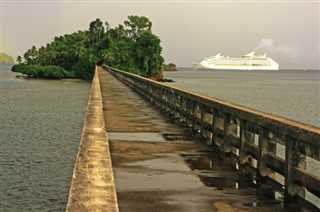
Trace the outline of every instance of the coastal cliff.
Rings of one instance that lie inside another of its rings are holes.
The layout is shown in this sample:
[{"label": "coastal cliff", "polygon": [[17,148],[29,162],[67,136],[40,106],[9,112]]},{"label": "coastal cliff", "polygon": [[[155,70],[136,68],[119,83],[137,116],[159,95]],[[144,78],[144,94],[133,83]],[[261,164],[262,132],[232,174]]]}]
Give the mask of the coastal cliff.
[{"label": "coastal cliff", "polygon": [[173,80],[164,78],[163,72],[166,71],[177,71],[177,68],[175,64],[169,63],[171,64],[165,65],[167,64],[163,64],[162,69],[158,72],[160,73],[147,77],[147,78],[160,82],[173,82]]}]

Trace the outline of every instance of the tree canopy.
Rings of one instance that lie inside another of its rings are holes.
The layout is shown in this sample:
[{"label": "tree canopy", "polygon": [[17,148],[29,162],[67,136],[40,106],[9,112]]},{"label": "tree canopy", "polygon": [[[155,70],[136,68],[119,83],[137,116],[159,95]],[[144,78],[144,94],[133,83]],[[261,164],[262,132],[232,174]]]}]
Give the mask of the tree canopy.
[{"label": "tree canopy", "polygon": [[152,33],[151,29],[152,25],[151,21],[147,18],[143,16],[128,16],[128,20],[124,21],[124,25],[119,25],[112,29],[108,22],[103,22],[98,18],[90,23],[88,30],[73,32],[75,33],[55,37],[52,42],[38,48],[33,46],[22,55],[17,58],[18,65],[11,70],[24,73],[30,76],[39,77],[55,78],[74,77],[85,79],[92,79],[94,68],[96,64],[103,64],[144,76],[151,76],[159,73],[164,60],[161,54],[162,48],[160,38]]}]

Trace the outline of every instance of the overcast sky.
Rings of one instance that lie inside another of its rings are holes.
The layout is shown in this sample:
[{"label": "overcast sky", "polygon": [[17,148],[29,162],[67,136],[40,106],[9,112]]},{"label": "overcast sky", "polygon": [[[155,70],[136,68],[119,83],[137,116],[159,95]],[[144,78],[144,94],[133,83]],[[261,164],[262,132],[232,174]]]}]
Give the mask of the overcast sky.
[{"label": "overcast sky", "polygon": [[235,1],[136,1],[77,1],[67,0],[45,1],[1,0],[1,51],[9,54],[15,57],[22,54],[34,45],[39,47],[52,41],[54,37],[80,30],[87,30],[91,21],[100,18],[103,22],[108,21],[113,28],[124,22],[129,15],[147,16],[153,24],[152,32],[160,37],[163,49],[162,54],[166,63],[172,62],[181,67],[190,67],[192,62],[200,62],[204,57],[220,53],[234,57],[243,55],[255,50],[259,54],[267,53],[280,64],[280,68],[320,69],[319,62],[319,32],[320,22],[319,18],[320,2],[316,1]]}]

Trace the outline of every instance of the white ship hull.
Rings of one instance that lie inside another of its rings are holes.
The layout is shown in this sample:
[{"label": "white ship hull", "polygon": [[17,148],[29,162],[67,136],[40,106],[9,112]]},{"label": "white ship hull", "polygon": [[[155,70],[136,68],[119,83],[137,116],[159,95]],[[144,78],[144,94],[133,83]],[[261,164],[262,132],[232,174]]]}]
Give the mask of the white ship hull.
[{"label": "white ship hull", "polygon": [[276,71],[279,70],[279,67],[261,66],[227,66],[209,65],[205,66],[199,65],[195,65],[195,68],[198,69],[205,69],[222,70],[272,70]]},{"label": "white ship hull", "polygon": [[204,69],[225,70],[270,70],[274,71],[279,70],[279,64],[269,57],[266,57],[266,55],[260,56],[255,56],[253,51],[251,54],[245,55],[240,58],[233,58],[221,56],[220,54],[206,58],[202,61],[199,63],[193,63],[196,69]]}]

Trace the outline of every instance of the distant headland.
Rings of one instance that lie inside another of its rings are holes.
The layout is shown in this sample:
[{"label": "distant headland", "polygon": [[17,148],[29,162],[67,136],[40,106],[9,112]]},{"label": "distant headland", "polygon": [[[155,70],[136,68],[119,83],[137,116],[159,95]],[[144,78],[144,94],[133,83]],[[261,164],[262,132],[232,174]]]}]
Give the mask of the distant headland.
[{"label": "distant headland", "polygon": [[7,64],[13,64],[15,62],[14,58],[9,55],[5,53],[0,52],[0,63]]}]

